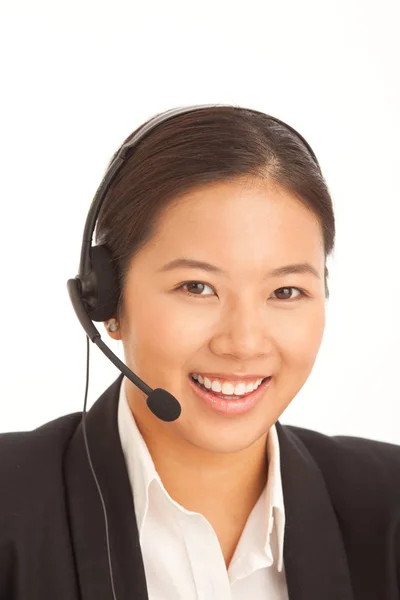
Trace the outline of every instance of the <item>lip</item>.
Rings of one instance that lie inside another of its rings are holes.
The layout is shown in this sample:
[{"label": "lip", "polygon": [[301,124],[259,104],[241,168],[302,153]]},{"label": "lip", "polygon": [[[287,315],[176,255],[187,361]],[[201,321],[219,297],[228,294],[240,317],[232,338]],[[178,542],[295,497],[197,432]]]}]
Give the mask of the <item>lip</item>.
[{"label": "lip", "polygon": [[255,390],[240,400],[225,400],[215,396],[205,391],[195,384],[191,376],[189,374],[189,382],[197,397],[201,399],[206,405],[219,414],[224,415],[230,415],[234,416],[244,414],[250,411],[258,402],[262,397],[264,393],[269,386],[272,379],[272,376],[265,381]]}]

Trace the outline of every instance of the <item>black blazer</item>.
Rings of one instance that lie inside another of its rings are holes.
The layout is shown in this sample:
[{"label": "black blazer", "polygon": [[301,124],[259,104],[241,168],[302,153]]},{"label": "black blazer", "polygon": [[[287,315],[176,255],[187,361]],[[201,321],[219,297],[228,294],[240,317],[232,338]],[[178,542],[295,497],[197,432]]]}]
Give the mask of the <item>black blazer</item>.
[{"label": "black blazer", "polygon": [[[276,424],[280,444],[282,481],[286,514],[284,561],[290,600],[400,600],[400,446],[353,437],[332,437],[301,428],[281,425],[278,420]],[[81,412],[55,420],[31,432],[8,433],[0,435],[0,600],[112,600],[102,507],[86,456],[81,425]],[[108,510],[110,539],[117,600],[147,600],[146,582],[130,486],[119,438],[117,423],[117,406],[122,376],[120,376],[89,410],[87,417],[87,431],[93,462]]]}]

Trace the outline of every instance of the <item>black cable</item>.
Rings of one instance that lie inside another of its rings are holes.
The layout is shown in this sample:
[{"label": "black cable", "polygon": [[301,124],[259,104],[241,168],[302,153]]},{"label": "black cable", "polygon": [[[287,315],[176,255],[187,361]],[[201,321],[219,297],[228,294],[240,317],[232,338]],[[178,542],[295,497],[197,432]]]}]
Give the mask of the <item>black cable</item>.
[{"label": "black cable", "polygon": [[98,491],[102,506],[104,515],[105,528],[107,549],[108,557],[110,580],[112,590],[113,600],[117,600],[115,591],[112,567],[110,547],[108,521],[105,504],[99,483],[98,482],[92,462],[89,449],[86,430],[86,410],[89,380],[89,372],[90,350],[89,337],[86,335],[87,345],[87,356],[86,379],[86,384],[84,404],[82,415],[82,426],[84,439],[89,465]]}]

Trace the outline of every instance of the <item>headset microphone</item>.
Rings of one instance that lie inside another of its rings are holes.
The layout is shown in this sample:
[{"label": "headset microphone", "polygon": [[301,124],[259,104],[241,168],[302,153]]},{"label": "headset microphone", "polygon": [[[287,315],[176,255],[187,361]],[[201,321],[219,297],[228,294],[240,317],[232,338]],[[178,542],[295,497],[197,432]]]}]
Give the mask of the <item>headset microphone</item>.
[{"label": "headset microphone", "polygon": [[171,394],[165,390],[160,388],[153,389],[146,384],[123,363],[102,340],[99,332],[89,317],[81,297],[81,293],[79,289],[80,285],[78,279],[70,279],[67,283],[68,292],[73,306],[79,320],[89,339],[94,342],[119,370],[142,391],[148,396],[147,401],[147,405],[153,414],[160,419],[168,422],[176,420],[180,415],[181,411],[181,407],[177,399]]}]

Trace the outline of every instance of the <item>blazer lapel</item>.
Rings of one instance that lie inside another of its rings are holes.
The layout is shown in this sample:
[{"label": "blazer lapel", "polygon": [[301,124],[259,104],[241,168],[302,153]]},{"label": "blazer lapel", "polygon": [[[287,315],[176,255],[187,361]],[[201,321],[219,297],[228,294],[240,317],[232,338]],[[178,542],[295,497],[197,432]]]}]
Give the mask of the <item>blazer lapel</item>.
[{"label": "blazer lapel", "polygon": [[[282,483],[286,518],[284,544],[284,563],[289,596],[291,600],[354,600],[345,551],[337,519],[320,470],[305,446],[290,427],[281,425],[278,420],[276,426],[279,439]],[[116,597],[138,600],[149,600],[131,490],[118,432],[117,413],[122,374],[95,403],[87,414],[86,427],[91,458],[104,499],[107,512],[112,565]],[[106,541],[103,509],[87,459],[82,428],[80,423],[66,451],[64,468],[65,472],[67,502],[77,571],[83,600],[109,600],[112,596]]]},{"label": "blazer lapel", "polygon": [[[87,414],[86,421],[87,436],[92,462],[103,496],[107,511],[111,558],[116,597],[120,599],[148,600],[147,589],[130,484],[120,443],[117,421],[117,412],[119,393],[122,378],[122,374],[96,402]],[[110,579],[106,541],[104,513],[93,476],[89,466],[85,448],[81,422],[71,441],[65,457],[65,469],[66,489],[70,523],[77,571],[83,600],[109,600],[113,597]]]},{"label": "blazer lapel", "polygon": [[337,519],[320,470],[306,447],[288,426],[282,426],[278,420],[276,424],[280,448],[282,485],[285,508],[284,562],[289,596],[290,600],[354,600],[346,555]]}]

